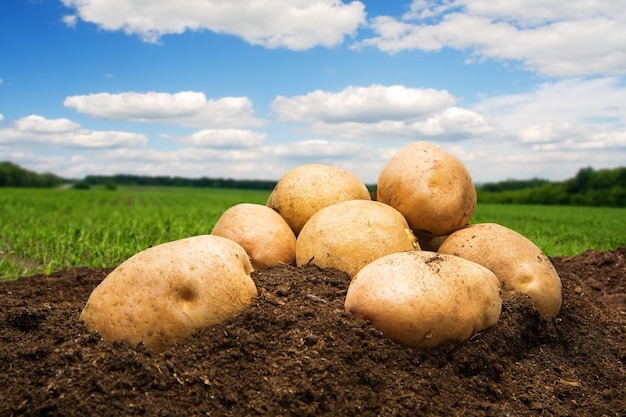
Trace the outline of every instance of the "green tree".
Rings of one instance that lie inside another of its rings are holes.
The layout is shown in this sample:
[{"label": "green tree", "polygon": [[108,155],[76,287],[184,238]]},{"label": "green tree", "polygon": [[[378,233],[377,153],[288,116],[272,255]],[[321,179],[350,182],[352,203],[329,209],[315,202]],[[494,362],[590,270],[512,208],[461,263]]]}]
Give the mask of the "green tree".
[{"label": "green tree", "polygon": [[63,179],[55,175],[49,173],[39,174],[29,171],[15,164],[8,161],[0,162],[0,187],[53,187],[58,186],[63,183]]},{"label": "green tree", "polygon": [[595,171],[592,167],[588,167],[580,169],[575,177],[565,182],[570,194],[582,193],[588,189],[588,186],[593,176]]}]

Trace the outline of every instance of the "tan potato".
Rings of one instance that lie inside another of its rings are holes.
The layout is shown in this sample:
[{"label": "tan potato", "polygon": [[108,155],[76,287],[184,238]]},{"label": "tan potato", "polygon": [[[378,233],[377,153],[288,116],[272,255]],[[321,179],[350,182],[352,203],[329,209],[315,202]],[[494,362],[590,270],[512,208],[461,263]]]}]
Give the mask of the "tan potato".
[{"label": "tan potato", "polygon": [[413,231],[417,234],[433,236],[443,236],[466,225],[474,213],[477,198],[473,181],[466,167],[454,156],[427,142],[414,142],[400,149],[391,159],[380,173],[377,186],[377,201],[391,205],[404,215]]},{"label": "tan potato", "polygon": [[280,214],[265,205],[246,203],[241,203],[226,210],[220,217],[213,228],[211,234],[231,239],[241,245],[251,258],[252,265],[256,271],[272,266],[283,264],[295,264],[296,238],[292,230]]},{"label": "tan potato", "polygon": [[396,210],[385,204],[368,200],[353,200],[339,203],[323,208],[312,216],[303,228],[296,241],[296,258],[298,266],[311,263],[324,268],[333,268],[346,272],[352,277],[364,266],[377,258],[391,253],[419,249],[417,241],[403,216]]},{"label": "tan potato", "polygon": [[369,191],[363,182],[354,174],[336,167],[319,164],[306,164],[295,168],[289,171],[280,178],[270,196],[266,205],[279,213],[287,222],[297,236],[310,217],[320,209],[339,202],[359,199],[371,200]]},{"label": "tan potato", "polygon": [[196,330],[222,321],[243,311],[257,295],[257,289],[249,274],[253,270],[247,254],[241,246],[231,240],[217,236],[202,235],[165,243],[142,251],[129,258],[112,271],[92,292],[80,317],[90,330],[99,332],[105,340],[125,340],[135,343],[143,342],[147,347],[155,352],[160,352],[166,347],[186,337]]},{"label": "tan potato", "polygon": [[412,251],[387,255],[372,262],[359,271],[350,284],[345,300],[345,311],[357,318],[367,320],[393,341],[409,347],[434,347],[449,342],[466,340],[475,334],[495,324],[499,318],[502,306],[498,279],[491,271],[473,262],[450,255],[427,251]]},{"label": "tan potato", "polygon": [[456,255],[483,265],[495,273],[501,283],[503,296],[507,297],[517,292],[527,294],[531,299],[535,307],[543,314],[547,316],[556,316],[560,309],[562,301],[562,284],[558,273],[549,259],[534,243],[524,236],[504,226],[493,223],[485,223],[472,225],[454,232],[439,246],[439,252]]}]

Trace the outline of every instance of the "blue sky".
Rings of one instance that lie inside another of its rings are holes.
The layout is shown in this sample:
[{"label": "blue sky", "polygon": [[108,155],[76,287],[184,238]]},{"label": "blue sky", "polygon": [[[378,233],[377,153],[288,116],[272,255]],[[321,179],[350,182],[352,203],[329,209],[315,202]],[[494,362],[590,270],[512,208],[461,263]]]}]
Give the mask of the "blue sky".
[{"label": "blue sky", "polygon": [[626,165],[626,9],[616,1],[505,0],[383,1],[291,0],[274,1],[230,0],[11,0],[0,7],[0,161],[9,160],[35,172],[51,172],[71,179],[93,174],[126,174],[268,179],[277,179],[293,167],[307,163],[323,163],[349,170],[368,183],[375,183],[382,168],[398,149],[413,141],[429,141],[461,159],[476,182],[539,177],[558,181],[574,176],[580,167],[609,168]]}]

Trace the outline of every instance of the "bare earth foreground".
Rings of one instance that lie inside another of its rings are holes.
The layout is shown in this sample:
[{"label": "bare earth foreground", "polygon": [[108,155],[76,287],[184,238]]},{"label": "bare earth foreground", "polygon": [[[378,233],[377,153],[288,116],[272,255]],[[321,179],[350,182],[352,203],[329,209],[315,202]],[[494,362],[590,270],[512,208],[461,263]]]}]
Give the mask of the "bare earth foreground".
[{"label": "bare earth foreground", "polygon": [[279,267],[252,273],[261,295],[247,312],[226,323],[199,331],[194,336],[156,356],[141,346],[104,342],[79,321],[79,314],[92,290],[111,270],[78,268],[46,276],[28,277],[0,284],[0,416],[22,415],[53,416],[195,416],[316,415],[353,416],[626,416],[626,247],[610,252],[587,252],[574,257],[552,259],[563,280],[563,307],[557,319],[542,319],[524,296],[505,301],[500,323],[466,342],[430,350],[408,349],[392,343],[366,323],[354,320],[343,312],[343,300],[349,283],[346,274],[312,267]]}]

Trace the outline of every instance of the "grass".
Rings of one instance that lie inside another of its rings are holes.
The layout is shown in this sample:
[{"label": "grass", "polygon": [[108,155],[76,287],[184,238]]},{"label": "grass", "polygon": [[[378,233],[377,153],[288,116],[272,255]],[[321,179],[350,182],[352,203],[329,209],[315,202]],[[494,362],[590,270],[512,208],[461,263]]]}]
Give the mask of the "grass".
[{"label": "grass", "polygon": [[626,209],[620,208],[564,206],[518,205],[479,204],[472,219],[471,223],[482,223],[489,222],[498,223],[517,231],[531,240],[549,256],[571,256],[579,254],[587,250],[595,250],[602,251],[613,250],[626,245]]},{"label": "grass", "polygon": [[38,273],[49,273],[61,269],[79,266],[112,267],[136,253],[151,246],[190,236],[209,233],[222,212],[231,206],[242,202],[265,203],[270,192],[214,189],[141,188],[137,187],[111,191],[100,189],[81,190],[67,189],[2,189],[0,195],[0,280],[14,279],[18,277]]},{"label": "grass", "polygon": [[[242,202],[265,204],[270,191],[180,188],[124,187],[114,191],[95,188],[89,190],[59,189],[0,189],[0,280],[11,280],[21,277],[81,266],[98,267],[113,267],[141,250],[165,242],[196,235],[209,233],[220,215],[229,207]],[[589,249],[610,250],[626,245],[626,209],[544,206],[500,205],[479,204],[471,222],[496,222],[511,228],[528,237],[550,256],[571,256]]]}]

